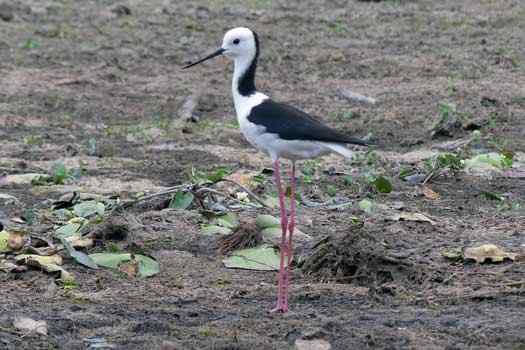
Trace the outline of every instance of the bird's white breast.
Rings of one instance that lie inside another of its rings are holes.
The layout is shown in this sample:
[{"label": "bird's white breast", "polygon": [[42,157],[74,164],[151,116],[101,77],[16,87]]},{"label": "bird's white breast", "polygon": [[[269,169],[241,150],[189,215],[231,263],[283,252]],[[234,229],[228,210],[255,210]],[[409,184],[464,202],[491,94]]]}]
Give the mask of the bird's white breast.
[{"label": "bird's white breast", "polygon": [[261,103],[269,97],[259,92],[249,96],[243,96],[234,92],[234,102],[238,123],[241,131],[247,140],[254,146],[260,149],[264,147],[260,143],[260,136],[265,133],[265,128],[257,125],[249,121],[248,118],[252,109],[253,108]]}]

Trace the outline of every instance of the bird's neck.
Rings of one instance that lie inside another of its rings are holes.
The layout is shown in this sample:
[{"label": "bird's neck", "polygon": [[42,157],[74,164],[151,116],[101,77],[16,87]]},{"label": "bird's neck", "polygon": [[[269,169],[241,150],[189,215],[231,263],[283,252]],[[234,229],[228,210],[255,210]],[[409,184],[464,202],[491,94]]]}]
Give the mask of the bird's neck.
[{"label": "bird's neck", "polygon": [[232,91],[235,99],[236,96],[243,97],[248,97],[256,92],[255,81],[255,74],[257,66],[258,55],[256,53],[250,57],[239,57],[235,60],[234,65],[234,71],[232,83]]}]

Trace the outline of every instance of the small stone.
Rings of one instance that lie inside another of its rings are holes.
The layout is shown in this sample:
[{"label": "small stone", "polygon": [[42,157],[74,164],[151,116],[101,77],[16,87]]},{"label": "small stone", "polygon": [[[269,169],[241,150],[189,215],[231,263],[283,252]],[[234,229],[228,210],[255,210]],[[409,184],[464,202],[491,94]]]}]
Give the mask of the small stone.
[{"label": "small stone", "polygon": [[298,350],[331,350],[331,344],[327,341],[323,339],[315,339],[309,340],[301,339],[297,339],[295,342],[295,349]]},{"label": "small stone", "polygon": [[7,22],[13,20],[14,18],[14,12],[12,6],[6,3],[0,3],[0,17],[2,20]]},{"label": "small stone", "polygon": [[118,4],[110,8],[110,11],[118,16],[118,17],[127,15],[131,15],[132,13],[130,8],[126,6],[121,4]]}]

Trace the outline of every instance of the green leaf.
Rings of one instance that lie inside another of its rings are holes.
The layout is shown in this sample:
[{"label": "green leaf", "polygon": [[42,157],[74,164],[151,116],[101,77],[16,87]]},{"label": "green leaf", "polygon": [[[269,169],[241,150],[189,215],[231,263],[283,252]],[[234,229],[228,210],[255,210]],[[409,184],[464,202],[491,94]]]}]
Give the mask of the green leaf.
[{"label": "green leaf", "polygon": [[511,168],[513,164],[513,157],[506,154],[497,153],[491,152],[493,153],[480,154],[464,161],[465,166],[467,169],[486,170],[502,170],[506,169]]},{"label": "green leaf", "polygon": [[231,234],[232,230],[229,228],[216,225],[203,225],[201,229],[201,233],[205,235],[224,235]]},{"label": "green leaf", "polygon": [[131,254],[127,253],[96,253],[88,255],[97,265],[108,268],[117,269],[121,263],[126,262],[131,260]]},{"label": "green leaf", "polygon": [[157,261],[149,257],[141,255],[135,255],[135,259],[138,261],[139,265],[138,264],[139,269],[138,276],[142,278],[149,277],[159,273],[160,271],[160,267]]},{"label": "green leaf", "polygon": [[223,262],[227,268],[235,268],[252,270],[271,271],[275,271],[279,269],[280,258],[276,251],[270,246],[265,244],[257,247],[234,251],[230,257],[224,259]]},{"label": "green leaf", "polygon": [[239,226],[239,220],[238,216],[234,213],[229,212],[225,214],[218,217],[214,220],[213,221],[216,225],[224,227],[231,229],[233,229]]},{"label": "green leaf", "polygon": [[69,223],[59,228],[55,231],[55,235],[59,238],[64,238],[76,235],[78,232],[81,226],[81,224],[75,223]]},{"label": "green leaf", "polygon": [[92,260],[89,255],[86,254],[82,252],[75,250],[70,243],[66,239],[62,238],[60,240],[72,258],[79,263],[85,266],[93,269],[97,269],[98,267],[95,261]]},{"label": "green leaf", "polygon": [[10,234],[6,231],[0,231],[0,253],[9,252],[11,251],[11,249],[8,245],[8,240],[10,236]]},{"label": "green leaf", "polygon": [[370,214],[373,212],[373,208],[374,208],[373,202],[367,199],[362,199],[358,204],[359,208],[365,212],[365,213]]},{"label": "green leaf", "polygon": [[501,195],[494,192],[486,191],[482,191],[481,193],[486,199],[490,200],[503,201],[504,199],[505,198]]},{"label": "green leaf", "polygon": [[86,201],[78,204],[73,207],[74,214],[80,217],[86,218],[95,214],[102,215],[104,214],[105,210],[105,205],[102,203],[94,201]]},{"label": "green leaf", "polygon": [[134,258],[138,263],[138,277],[147,277],[152,276],[160,272],[160,267],[158,263],[153,259],[149,257],[142,255],[133,255],[129,253],[95,253],[88,256],[100,266],[113,269],[119,269],[120,264],[131,261]]},{"label": "green leaf", "polygon": [[53,165],[51,171],[51,178],[53,183],[56,184],[64,184],[65,180],[67,180],[69,173],[66,167],[63,163],[59,162],[58,162],[54,164]]},{"label": "green leaf", "polygon": [[273,237],[281,237],[282,235],[282,230],[280,226],[279,224],[279,226],[269,227],[266,228],[261,231],[262,236],[265,238],[271,239]]},{"label": "green leaf", "polygon": [[376,190],[380,193],[390,193],[392,190],[392,186],[389,180],[382,176],[378,176],[372,183],[372,184]]},{"label": "green leaf", "polygon": [[194,195],[190,192],[188,192],[178,191],[174,196],[170,202],[169,207],[169,208],[182,209],[187,209],[192,203],[194,199]]},{"label": "green leaf", "polygon": [[212,173],[210,173],[207,177],[208,180],[213,183],[217,182],[221,180],[231,172],[231,170],[227,168],[222,167],[217,169]]},{"label": "green leaf", "polygon": [[335,186],[331,184],[328,184],[326,187],[327,194],[332,197],[333,197],[337,194],[338,190],[339,189]]},{"label": "green leaf", "polygon": [[256,219],[256,225],[259,229],[263,230],[267,228],[275,227],[279,227],[280,229],[280,219],[276,218],[273,216],[265,214],[261,214],[263,215],[258,215]]}]

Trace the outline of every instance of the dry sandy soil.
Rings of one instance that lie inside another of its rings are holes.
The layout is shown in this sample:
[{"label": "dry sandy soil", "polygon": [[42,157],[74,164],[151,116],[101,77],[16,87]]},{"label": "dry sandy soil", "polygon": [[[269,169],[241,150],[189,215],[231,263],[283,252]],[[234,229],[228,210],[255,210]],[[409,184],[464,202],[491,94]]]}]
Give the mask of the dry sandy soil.
[{"label": "dry sandy soil", "polygon": [[[59,186],[2,185],[0,192],[17,197],[17,203],[0,203],[0,221],[34,214],[34,221],[24,227],[36,235],[51,237],[53,224],[45,219],[53,201],[72,191],[115,196],[149,193],[187,182],[191,168],[208,173],[219,167],[258,173],[270,164],[268,159],[252,150],[237,131],[230,93],[231,66],[222,58],[185,71],[180,66],[217,48],[226,29],[247,25],[259,33],[263,48],[257,82],[259,89],[321,117],[327,124],[376,141],[373,152],[360,152],[352,163],[334,156],[306,165],[310,171],[300,190],[306,201],[299,207],[299,228],[313,239],[298,245],[289,314],[269,314],[276,294],[276,273],[226,269],[216,248],[217,238],[200,235],[199,230],[205,219],[198,205],[185,211],[165,209],[165,201],[160,199],[130,208],[121,214],[133,225],[125,241],[99,240],[91,252],[117,248],[145,252],[160,261],[161,274],[143,280],[107,270],[89,270],[67,259],[65,266],[78,279],[76,288],[66,288],[51,275],[35,270],[19,273],[0,273],[0,349],[13,349],[285,349],[294,348],[297,339],[324,339],[335,349],[525,349],[525,260],[483,264],[444,259],[443,250],[493,243],[522,257],[525,249],[525,178],[463,172],[437,177],[427,184],[440,198],[424,195],[421,187],[399,179],[402,171],[424,169],[424,159],[434,155],[444,141],[469,139],[476,128],[480,133],[472,143],[451,149],[464,158],[484,151],[511,152],[523,162],[525,145],[525,3],[521,0],[494,0],[286,1],[282,0],[214,1],[161,0],[139,1],[10,0],[0,7],[0,56],[0,175],[48,171],[57,160],[70,168],[83,168],[82,176]],[[448,130],[449,136],[431,137],[431,128],[443,115],[443,104],[454,104],[460,123]],[[48,336],[22,334],[12,326],[14,317],[21,315],[48,322]],[[203,93],[195,112],[199,122],[181,122],[178,110],[186,98],[196,92]],[[378,193],[366,184],[364,173],[381,173],[393,183],[392,193]],[[345,99],[340,91],[346,89],[377,98],[378,103],[369,106]],[[304,203],[329,200],[351,201],[353,205],[335,210],[308,207]],[[393,220],[386,213],[423,213],[433,222]],[[333,254],[316,273],[311,273],[320,247]],[[240,208],[239,215],[246,219],[275,210]],[[268,173],[258,187],[259,194],[275,193]],[[367,215],[356,204],[367,197],[378,209]],[[349,268],[334,273],[336,260]],[[342,173],[353,173],[351,184]]]}]

